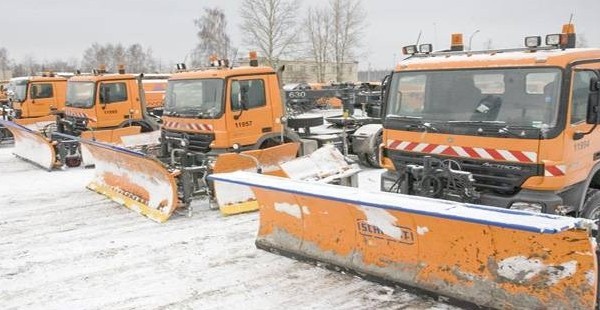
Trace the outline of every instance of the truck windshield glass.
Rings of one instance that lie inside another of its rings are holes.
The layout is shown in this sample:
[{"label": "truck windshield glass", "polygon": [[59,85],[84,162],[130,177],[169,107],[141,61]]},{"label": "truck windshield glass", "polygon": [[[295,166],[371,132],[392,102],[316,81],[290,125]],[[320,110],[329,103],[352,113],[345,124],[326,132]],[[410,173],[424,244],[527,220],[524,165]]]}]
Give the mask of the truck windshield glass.
[{"label": "truck windshield glass", "polygon": [[14,80],[9,82],[7,93],[9,96],[13,101],[22,102],[26,99],[28,80]]},{"label": "truck windshield glass", "polygon": [[81,108],[91,108],[94,104],[94,82],[72,82],[68,81],[67,87],[66,106]]},{"label": "truck windshield glass", "polygon": [[216,118],[222,113],[223,103],[223,96],[224,80],[220,79],[197,79],[193,80],[177,80],[169,81],[165,97],[165,114],[173,116],[188,116],[202,118]]},{"label": "truck windshield glass", "polygon": [[561,70],[553,68],[529,68],[531,69],[457,70],[411,72],[401,72],[393,75],[386,115],[390,117],[415,117],[424,122],[429,121],[445,122],[449,121],[468,122],[494,122],[508,125],[541,128],[552,128],[556,125],[559,108],[559,93],[561,81]]}]

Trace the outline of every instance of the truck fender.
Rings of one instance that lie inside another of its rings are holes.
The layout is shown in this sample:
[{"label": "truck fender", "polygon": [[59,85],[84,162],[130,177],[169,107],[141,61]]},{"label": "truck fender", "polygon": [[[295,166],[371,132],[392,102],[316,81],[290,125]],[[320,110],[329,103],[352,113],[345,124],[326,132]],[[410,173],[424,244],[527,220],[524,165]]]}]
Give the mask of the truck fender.
[{"label": "truck fender", "polygon": [[352,149],[355,154],[371,154],[378,151],[377,139],[380,134],[382,134],[383,128],[381,124],[367,124],[357,129],[352,135]]},{"label": "truck fender", "polygon": [[578,196],[579,201],[577,205],[577,209],[579,212],[583,212],[583,206],[585,202],[586,195],[587,189],[591,188],[600,189],[600,163],[597,163],[591,170],[589,174],[587,179],[583,182],[582,182],[577,185],[580,193]]},{"label": "truck fender", "polygon": [[[272,140],[278,143],[280,142],[281,137],[281,133],[270,133],[260,137],[252,148],[253,149],[260,149],[267,140]],[[283,134],[284,140],[284,142],[299,142],[300,138],[297,133],[291,130],[285,130]]]},{"label": "truck fender", "polygon": [[118,127],[121,128],[131,126],[139,126],[142,128],[142,132],[148,132],[156,130],[160,129],[159,128],[158,124],[149,121],[144,119],[145,120],[130,120],[132,121],[127,120],[120,123]]}]

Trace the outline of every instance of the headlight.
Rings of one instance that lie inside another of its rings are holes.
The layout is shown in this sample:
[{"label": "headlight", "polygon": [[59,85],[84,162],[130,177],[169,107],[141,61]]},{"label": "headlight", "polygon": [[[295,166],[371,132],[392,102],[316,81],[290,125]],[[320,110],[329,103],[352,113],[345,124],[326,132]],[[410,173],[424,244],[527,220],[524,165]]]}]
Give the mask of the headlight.
[{"label": "headlight", "polygon": [[542,213],[543,209],[543,205],[539,203],[527,202],[514,202],[510,207],[510,209],[517,210],[527,211],[537,213]]},{"label": "headlight", "polygon": [[541,45],[541,37],[539,36],[530,36],[525,38],[525,46],[529,48],[533,48],[537,47]]},{"label": "headlight", "polygon": [[556,46],[560,45],[561,41],[561,34],[550,34],[546,36],[546,45],[552,46]]}]

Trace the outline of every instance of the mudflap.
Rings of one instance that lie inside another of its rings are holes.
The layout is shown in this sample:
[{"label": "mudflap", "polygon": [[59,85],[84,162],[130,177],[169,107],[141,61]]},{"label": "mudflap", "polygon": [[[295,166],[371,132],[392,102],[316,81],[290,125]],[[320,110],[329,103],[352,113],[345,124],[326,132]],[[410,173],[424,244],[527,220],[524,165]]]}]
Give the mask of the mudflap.
[{"label": "mudflap", "polygon": [[49,171],[55,167],[57,157],[54,145],[50,140],[37,131],[31,129],[19,124],[10,121],[0,120],[0,124],[10,131],[13,135],[15,144],[13,153],[18,157],[35,164]]},{"label": "mudflap", "polygon": [[158,160],[145,154],[116,146],[85,139],[81,139],[81,145],[85,152],[92,155],[95,163],[95,178],[87,187],[92,190],[104,195],[112,200],[157,222],[165,222],[172,214],[178,205],[177,188],[175,176]]},{"label": "mudflap", "polygon": [[598,269],[596,255],[596,242],[591,236],[592,222],[588,220],[459,203],[390,193],[364,191],[356,188],[306,182],[244,172],[211,175],[213,180],[251,186],[260,205],[260,226],[256,244],[260,248],[346,268],[364,276],[398,283],[481,306],[505,309],[592,309],[596,306]]},{"label": "mudflap", "polygon": [[[246,171],[259,172],[265,174],[283,176],[284,174],[280,167],[281,163],[289,161],[295,158],[299,149],[299,143],[286,143],[284,144],[264,149],[246,151],[239,153],[227,153],[219,155],[216,160],[213,169],[213,173],[223,173],[237,171],[241,170]],[[215,199],[222,214],[229,215],[251,212],[258,210],[258,204],[251,189],[247,186],[218,182],[214,182],[214,189]]]}]

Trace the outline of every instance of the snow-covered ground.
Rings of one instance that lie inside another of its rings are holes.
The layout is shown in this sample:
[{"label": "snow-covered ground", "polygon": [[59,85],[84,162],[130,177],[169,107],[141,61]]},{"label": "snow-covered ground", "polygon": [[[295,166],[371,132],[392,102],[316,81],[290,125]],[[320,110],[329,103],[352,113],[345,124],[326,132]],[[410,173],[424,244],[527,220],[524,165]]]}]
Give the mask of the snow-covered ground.
[{"label": "snow-covered ground", "polygon": [[[49,172],[22,161],[11,154],[12,147],[3,146],[0,152],[0,309],[232,309],[450,309],[454,308],[426,297],[374,283],[346,274],[328,270],[256,249],[254,241],[258,225],[258,213],[224,217],[200,201],[195,207],[193,216],[176,215],[164,224],[158,224],[134,213],[85,188],[94,171],[81,168]],[[361,174],[361,181],[377,185],[379,170],[371,170]]]}]

